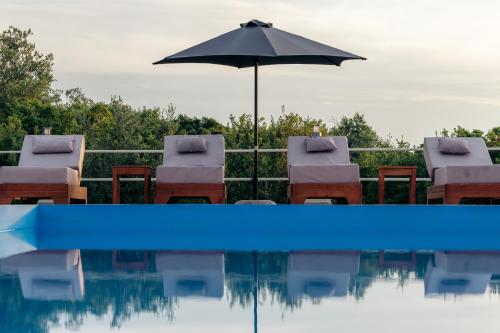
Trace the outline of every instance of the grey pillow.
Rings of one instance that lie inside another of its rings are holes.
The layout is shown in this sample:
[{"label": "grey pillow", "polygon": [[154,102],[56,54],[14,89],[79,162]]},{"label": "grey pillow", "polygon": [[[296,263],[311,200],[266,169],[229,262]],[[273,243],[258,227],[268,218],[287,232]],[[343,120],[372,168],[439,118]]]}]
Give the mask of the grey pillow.
[{"label": "grey pillow", "polygon": [[65,136],[35,136],[34,141],[32,153],[35,154],[51,154],[72,153],[74,149],[74,138]]},{"label": "grey pillow", "polygon": [[305,139],[306,149],[307,152],[330,152],[335,150],[336,146],[335,142],[332,137],[311,137]]},{"label": "grey pillow", "polygon": [[463,155],[470,153],[470,149],[469,142],[466,140],[458,138],[439,138],[439,149],[440,153],[444,154]]},{"label": "grey pillow", "polygon": [[207,144],[206,139],[201,137],[195,136],[185,136],[187,137],[179,138],[176,142],[177,152],[180,153],[201,153],[206,152],[207,148]]}]

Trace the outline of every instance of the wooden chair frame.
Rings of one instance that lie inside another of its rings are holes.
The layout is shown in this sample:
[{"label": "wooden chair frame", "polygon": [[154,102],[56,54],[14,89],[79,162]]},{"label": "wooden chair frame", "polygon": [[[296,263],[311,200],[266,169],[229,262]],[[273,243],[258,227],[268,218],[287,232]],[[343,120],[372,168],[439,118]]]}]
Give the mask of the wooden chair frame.
[{"label": "wooden chair frame", "polygon": [[156,185],[155,204],[168,203],[178,198],[207,198],[211,204],[222,204],[226,203],[226,187],[224,183],[210,184],[212,183],[157,183]]},{"label": "wooden chair frame", "polygon": [[290,204],[304,204],[306,199],[319,198],[345,198],[348,204],[362,204],[362,188],[360,182],[355,182],[353,183],[323,184],[321,183],[308,183],[290,184],[288,187],[288,196]]},{"label": "wooden chair frame", "polygon": [[58,184],[43,184],[37,183],[35,184],[0,184],[0,204],[11,204],[14,199],[19,198],[23,200],[52,199],[55,204],[65,204],[76,203],[87,204],[87,188],[78,185]]},{"label": "wooden chair frame", "polygon": [[462,199],[500,199],[500,184],[446,184],[442,185],[432,186],[427,189],[427,204],[434,204],[439,203],[448,204],[459,204]]}]

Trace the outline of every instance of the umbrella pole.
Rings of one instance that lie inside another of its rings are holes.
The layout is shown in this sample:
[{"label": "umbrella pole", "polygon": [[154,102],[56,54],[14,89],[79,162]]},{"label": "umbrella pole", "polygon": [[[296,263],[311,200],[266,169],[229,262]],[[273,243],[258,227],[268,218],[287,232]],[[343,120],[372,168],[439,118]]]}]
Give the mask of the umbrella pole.
[{"label": "umbrella pole", "polygon": [[254,152],[253,175],[253,199],[256,200],[258,199],[258,62],[256,62],[254,66]]}]

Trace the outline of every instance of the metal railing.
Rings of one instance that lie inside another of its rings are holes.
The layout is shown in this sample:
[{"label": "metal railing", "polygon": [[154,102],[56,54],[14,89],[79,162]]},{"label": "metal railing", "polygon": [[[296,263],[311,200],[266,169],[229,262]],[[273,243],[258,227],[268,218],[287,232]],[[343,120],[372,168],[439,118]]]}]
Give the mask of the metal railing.
[{"label": "metal railing", "polygon": [[[118,150],[97,149],[93,150],[86,150],[85,154],[163,154],[164,150],[146,149],[140,150],[132,150],[128,149]],[[423,148],[350,148],[349,151],[351,152],[418,152],[423,151]],[[282,182],[288,181],[288,178],[284,177],[259,177],[258,182],[267,182],[271,181]],[[113,178],[81,178],[82,182],[111,182]],[[288,149],[257,149],[257,153],[286,153]],[[254,149],[226,149],[225,152],[230,154],[237,153],[254,153]],[[224,180],[230,182],[248,182],[252,181],[252,177],[234,178],[229,177]],[[12,150],[10,151],[0,150],[0,155],[11,154],[20,154],[21,150]],[[361,181],[366,182],[377,182],[379,177],[367,177],[365,178],[360,178]],[[385,181],[392,181],[403,182],[410,180],[407,178],[386,178]],[[127,181],[132,182],[145,180],[142,178],[122,178],[121,181]],[[430,182],[431,178],[416,178],[417,182]],[[500,147],[488,147],[488,151],[500,151]],[[152,178],[152,182],[157,179]]]}]

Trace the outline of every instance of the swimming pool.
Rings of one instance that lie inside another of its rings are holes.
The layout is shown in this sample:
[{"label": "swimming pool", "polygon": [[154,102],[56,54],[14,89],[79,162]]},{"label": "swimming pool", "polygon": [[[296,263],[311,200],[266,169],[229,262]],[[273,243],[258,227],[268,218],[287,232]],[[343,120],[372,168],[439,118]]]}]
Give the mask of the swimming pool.
[{"label": "swimming pool", "polygon": [[211,332],[288,332],[321,331],[363,332],[369,330],[389,332],[446,332],[497,331],[499,326],[500,296],[500,243],[499,208],[494,206],[255,206],[175,205],[65,206],[0,206],[0,332],[139,332],[197,332],[201,330]]}]

